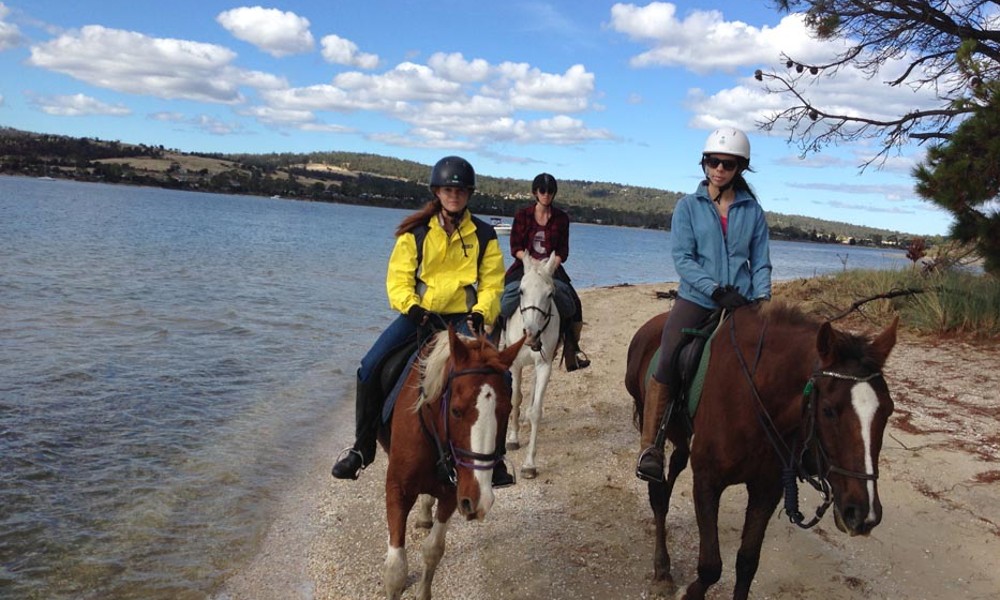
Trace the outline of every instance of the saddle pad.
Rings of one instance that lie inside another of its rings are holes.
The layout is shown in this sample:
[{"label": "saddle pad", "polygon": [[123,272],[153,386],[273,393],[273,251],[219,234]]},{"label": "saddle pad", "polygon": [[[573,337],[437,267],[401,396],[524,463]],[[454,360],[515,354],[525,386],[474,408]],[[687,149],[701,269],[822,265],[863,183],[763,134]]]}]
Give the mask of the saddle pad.
[{"label": "saddle pad", "polygon": [[414,342],[396,350],[392,358],[398,361],[402,356],[404,352],[409,354],[404,366],[396,377],[395,381],[391,390],[385,397],[382,409],[382,423],[387,424],[391,422],[392,412],[399,394],[405,381],[419,354],[419,349]]},{"label": "saddle pad", "polygon": [[[718,326],[712,333],[706,341],[703,351],[700,357],[697,369],[690,385],[687,391],[688,407],[688,414],[693,420],[703,390],[705,378],[710,358],[711,350],[711,343],[719,329]],[[655,371],[662,350],[659,347],[654,353],[650,361],[644,380],[647,386]]]}]

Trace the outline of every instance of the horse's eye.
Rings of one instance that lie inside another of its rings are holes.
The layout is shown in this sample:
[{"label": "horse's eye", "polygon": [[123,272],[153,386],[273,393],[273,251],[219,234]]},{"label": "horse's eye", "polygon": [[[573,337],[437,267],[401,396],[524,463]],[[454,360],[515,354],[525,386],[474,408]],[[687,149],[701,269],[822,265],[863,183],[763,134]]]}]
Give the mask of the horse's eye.
[{"label": "horse's eye", "polygon": [[835,417],[835,412],[833,408],[831,407],[823,407],[822,411],[824,416],[831,419]]},{"label": "horse's eye", "polygon": [[452,407],[450,411],[451,416],[455,418],[461,418],[462,413],[459,409]]}]

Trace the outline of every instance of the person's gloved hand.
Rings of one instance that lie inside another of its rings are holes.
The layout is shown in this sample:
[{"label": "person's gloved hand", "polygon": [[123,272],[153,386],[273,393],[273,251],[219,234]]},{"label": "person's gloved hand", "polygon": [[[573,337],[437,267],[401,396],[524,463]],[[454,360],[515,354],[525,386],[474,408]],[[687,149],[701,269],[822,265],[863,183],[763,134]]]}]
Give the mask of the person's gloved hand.
[{"label": "person's gloved hand", "polygon": [[718,305],[727,310],[732,311],[742,306],[746,305],[750,302],[743,296],[731,285],[717,287],[713,292],[711,297]]},{"label": "person's gloved hand", "polygon": [[419,327],[424,326],[427,322],[430,313],[418,304],[414,304],[408,311],[406,317],[412,322]]},{"label": "person's gloved hand", "polygon": [[470,312],[467,317],[467,323],[471,332],[477,335],[481,335],[484,331],[484,317],[481,313],[475,312]]}]

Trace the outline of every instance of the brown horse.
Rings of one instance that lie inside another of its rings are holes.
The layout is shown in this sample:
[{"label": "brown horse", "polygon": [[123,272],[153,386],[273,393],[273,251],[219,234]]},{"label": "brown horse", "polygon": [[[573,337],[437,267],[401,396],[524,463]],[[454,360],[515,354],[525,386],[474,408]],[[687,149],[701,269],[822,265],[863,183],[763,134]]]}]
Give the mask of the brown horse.
[{"label": "brown horse", "polygon": [[386,508],[389,539],[383,575],[387,598],[398,599],[404,588],[408,572],[405,547],[406,521],[420,493],[432,496],[438,501],[432,529],[423,545],[424,571],[416,597],[425,600],[431,598],[431,582],[444,550],[448,520],[457,509],[467,520],[484,518],[494,500],[491,482],[492,470],[498,459],[496,441],[499,424],[507,421],[511,408],[510,389],[505,374],[520,350],[523,340],[500,352],[484,338],[460,338],[451,328],[436,334],[406,376],[393,412],[390,429],[379,431],[379,440],[389,456],[386,479]]},{"label": "brown horse", "polygon": [[[723,489],[741,483],[747,487],[748,497],[741,543],[736,559],[735,599],[746,599],[757,568],[768,521],[785,492],[785,509],[792,521],[805,528],[815,524],[832,501],[838,527],[851,535],[866,535],[881,521],[882,511],[877,488],[878,462],[884,429],[894,406],[881,369],[896,341],[897,319],[873,340],[834,329],[829,322],[820,323],[791,308],[775,305],[764,308],[754,306],[737,309],[722,323],[713,342],[699,406],[690,422],[684,408],[670,407],[666,435],[673,445],[666,480],[647,484],[655,522],[654,585],[673,589],[665,525],[673,485],[690,458],[693,472],[693,496],[700,540],[697,578],[687,586],[684,599],[702,600],[708,588],[721,578],[722,566],[718,536],[718,515]],[[667,314],[661,314],[641,326],[630,343],[625,384],[634,401],[634,419],[640,430],[649,363],[658,347]],[[798,510],[797,479],[809,482],[826,498],[811,522],[806,523]]]}]

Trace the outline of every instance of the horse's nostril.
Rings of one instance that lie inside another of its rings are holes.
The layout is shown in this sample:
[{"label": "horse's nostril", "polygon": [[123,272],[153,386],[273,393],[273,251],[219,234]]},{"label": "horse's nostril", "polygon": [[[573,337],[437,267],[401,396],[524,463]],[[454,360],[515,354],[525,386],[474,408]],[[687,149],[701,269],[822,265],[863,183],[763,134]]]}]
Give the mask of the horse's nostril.
[{"label": "horse's nostril", "polygon": [[468,498],[462,498],[460,501],[460,510],[462,514],[468,515],[474,513],[474,505],[472,501]]},{"label": "horse's nostril", "polygon": [[845,524],[852,530],[860,530],[863,524],[866,511],[862,510],[856,505],[847,505],[842,513]]}]

